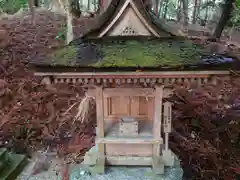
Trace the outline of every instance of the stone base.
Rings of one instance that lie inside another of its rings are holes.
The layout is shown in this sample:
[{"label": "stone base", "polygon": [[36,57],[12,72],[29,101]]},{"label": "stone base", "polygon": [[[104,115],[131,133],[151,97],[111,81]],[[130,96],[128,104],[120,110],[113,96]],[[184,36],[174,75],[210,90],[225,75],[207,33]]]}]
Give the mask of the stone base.
[{"label": "stone base", "polygon": [[95,146],[93,147],[85,154],[83,163],[81,164],[88,166],[89,166],[89,171],[90,169],[91,174],[104,174],[105,172],[105,157],[103,157],[99,156],[98,152],[98,148],[99,147]]},{"label": "stone base", "polygon": [[173,154],[171,150],[167,150],[166,152],[166,150],[162,150],[163,161],[165,166],[173,166],[174,164],[174,159],[175,159]]},{"label": "stone base", "polygon": [[152,179],[161,180],[182,180],[183,172],[182,168],[180,166],[180,162],[176,156],[174,166],[170,167],[166,167],[164,170],[164,174],[158,175],[157,174],[153,172],[151,167],[137,167],[117,166],[110,166],[106,168],[105,174],[89,174],[87,169],[86,166],[79,164],[81,165],[74,165],[70,170],[70,180],[75,180],[79,179],[84,180],[139,180],[137,179],[146,180],[154,180]]},{"label": "stone base", "polygon": [[148,166],[152,167],[152,173],[156,175],[164,174],[165,173],[164,168],[165,170],[164,166],[167,166],[172,167],[176,165],[175,162],[177,158],[170,149],[166,151],[167,150],[162,149],[162,156],[153,157],[149,157],[129,156],[109,156],[101,157],[98,153],[98,147],[94,145],[85,155],[84,160],[82,164],[90,167],[89,170],[92,174],[103,174],[105,171],[105,162],[107,165],[122,166]]},{"label": "stone base", "polygon": [[84,159],[83,164],[91,166],[94,165],[96,165],[98,156],[97,151],[97,147],[96,146],[92,147],[88,152],[87,151],[84,157]]},{"label": "stone base", "polygon": [[152,160],[152,169],[153,173],[157,175],[162,174],[164,174],[164,166],[163,162],[162,157],[153,157]]},{"label": "stone base", "polygon": [[[157,175],[160,174],[164,174],[164,169],[165,163],[164,165],[163,157],[158,156],[154,157],[149,157],[129,156],[107,156],[103,157],[99,156],[98,152],[97,151],[97,147],[92,147],[89,152],[86,153],[84,158],[83,165],[91,166],[90,170],[92,174],[104,173],[104,169],[105,163],[105,161],[107,165],[122,166],[152,166],[153,173]],[[102,161],[101,162],[101,163],[98,162]]]},{"label": "stone base", "polygon": [[95,165],[91,167],[90,167],[89,171],[90,169],[91,174],[104,174],[105,172],[105,158],[101,157],[98,157]]},{"label": "stone base", "polygon": [[[120,165],[137,166],[152,166],[152,157],[148,157],[130,156],[106,156],[106,164],[109,165]],[[97,147],[95,146],[94,146],[85,154],[83,164],[91,166],[96,165],[98,158],[100,158],[100,157],[97,151]],[[162,160],[161,161],[162,163]]]}]

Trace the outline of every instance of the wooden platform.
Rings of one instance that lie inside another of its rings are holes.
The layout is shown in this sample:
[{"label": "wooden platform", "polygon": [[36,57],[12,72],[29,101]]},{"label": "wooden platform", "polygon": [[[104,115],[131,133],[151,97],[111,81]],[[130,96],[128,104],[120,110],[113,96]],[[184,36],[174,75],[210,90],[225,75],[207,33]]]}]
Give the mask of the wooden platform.
[{"label": "wooden platform", "polygon": [[105,130],[105,136],[101,138],[97,137],[96,140],[96,144],[104,144],[106,156],[137,156],[141,157],[146,156],[153,156],[153,145],[155,145],[159,146],[163,143],[163,139],[161,137],[157,139],[153,137],[153,122],[151,121],[139,121],[139,131],[137,136],[120,136],[119,133],[119,126],[120,122],[117,122]]}]

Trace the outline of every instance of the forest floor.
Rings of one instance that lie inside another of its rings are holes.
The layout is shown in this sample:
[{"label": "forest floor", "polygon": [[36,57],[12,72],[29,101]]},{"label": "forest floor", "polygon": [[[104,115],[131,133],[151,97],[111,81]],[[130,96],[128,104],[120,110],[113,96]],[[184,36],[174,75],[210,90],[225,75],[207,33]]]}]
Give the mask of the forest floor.
[{"label": "forest floor", "polygon": [[[95,127],[95,111],[93,111],[92,117],[86,125],[79,122],[72,122],[77,111],[77,105],[81,102],[84,92],[82,88],[78,86],[66,84],[62,84],[54,86],[45,86],[41,84],[41,79],[34,77],[33,72],[28,66],[28,61],[37,54],[43,55],[65,43],[60,39],[55,39],[58,33],[63,24],[67,24],[64,16],[47,11],[39,11],[36,15],[36,25],[32,25],[30,16],[2,19],[0,22],[0,32],[4,37],[0,43],[0,145],[4,146],[19,152],[30,154],[36,150],[48,147],[57,150],[59,155],[66,155],[68,160],[72,162],[81,161],[85,152],[94,145]],[[234,179],[234,171],[240,168],[240,154],[239,150],[240,140],[240,75],[236,74],[230,77],[223,77],[217,81],[217,87],[210,85],[205,85],[201,87],[192,87],[188,89],[184,87],[175,86],[175,96],[170,100],[174,101],[174,107],[173,122],[174,130],[171,136],[170,146],[174,153],[178,155],[181,160],[185,178],[194,180],[203,179],[230,180]]]}]

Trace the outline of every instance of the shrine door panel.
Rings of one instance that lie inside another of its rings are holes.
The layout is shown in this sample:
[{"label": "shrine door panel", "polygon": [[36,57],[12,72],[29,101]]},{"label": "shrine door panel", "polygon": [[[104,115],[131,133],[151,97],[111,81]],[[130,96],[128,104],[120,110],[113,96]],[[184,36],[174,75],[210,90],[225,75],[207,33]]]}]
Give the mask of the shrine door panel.
[{"label": "shrine door panel", "polygon": [[154,101],[152,97],[135,96],[130,98],[130,110],[131,114],[130,115],[140,120],[153,120],[153,113],[154,105]]},{"label": "shrine door panel", "polygon": [[134,117],[139,120],[153,120],[154,108],[154,98],[150,97],[148,98],[140,96],[124,96],[120,97],[105,97],[104,100],[104,115],[105,119],[114,119],[119,120],[121,117],[126,116],[130,116]]}]

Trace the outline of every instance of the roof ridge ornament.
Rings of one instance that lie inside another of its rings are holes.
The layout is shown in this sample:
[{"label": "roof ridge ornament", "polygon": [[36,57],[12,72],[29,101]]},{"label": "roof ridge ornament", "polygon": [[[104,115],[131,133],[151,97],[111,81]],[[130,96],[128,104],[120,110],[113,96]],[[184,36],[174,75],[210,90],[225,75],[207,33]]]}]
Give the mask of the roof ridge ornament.
[{"label": "roof ridge ornament", "polygon": [[133,28],[130,24],[126,26],[122,29],[121,34],[123,36],[128,36],[135,35],[133,36],[139,35],[137,31],[136,32],[135,28]]}]

